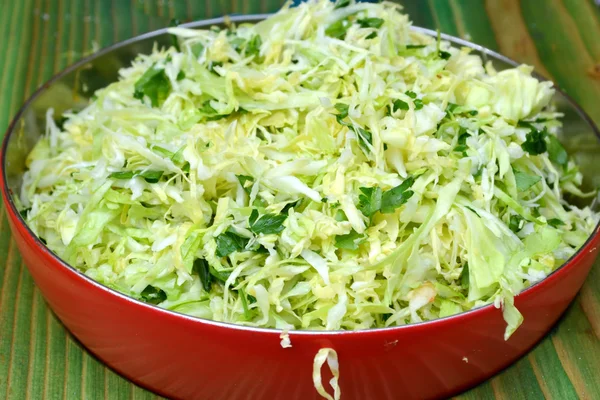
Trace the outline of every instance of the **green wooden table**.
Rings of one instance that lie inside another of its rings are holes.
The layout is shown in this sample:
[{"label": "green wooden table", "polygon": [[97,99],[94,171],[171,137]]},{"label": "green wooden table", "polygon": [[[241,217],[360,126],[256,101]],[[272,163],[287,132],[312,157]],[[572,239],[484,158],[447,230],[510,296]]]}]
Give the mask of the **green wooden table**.
[{"label": "green wooden table", "polygon": [[[36,88],[61,69],[97,49],[142,33],[166,26],[173,17],[185,21],[203,19],[230,13],[261,13],[277,11],[283,0],[137,0],[0,0],[0,132],[4,132],[10,120],[22,103]],[[591,0],[404,0],[403,4],[416,25],[439,29],[443,32],[469,39],[519,61],[533,65],[539,72],[555,81],[580,103],[599,125],[600,120],[600,7]],[[2,208],[0,219],[0,399],[148,399],[158,397],[135,386],[106,367],[87,352],[65,329],[48,308],[24,266],[13,240]],[[576,301],[548,336],[529,354],[499,375],[458,397],[462,399],[600,399],[600,262],[596,264]]]}]

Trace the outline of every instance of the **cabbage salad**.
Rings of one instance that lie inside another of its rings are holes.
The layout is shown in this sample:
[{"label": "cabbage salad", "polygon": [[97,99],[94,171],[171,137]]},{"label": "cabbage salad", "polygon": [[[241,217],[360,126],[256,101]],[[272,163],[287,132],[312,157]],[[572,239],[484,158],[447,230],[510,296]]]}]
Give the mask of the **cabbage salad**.
[{"label": "cabbage salad", "polygon": [[595,197],[580,190],[582,175],[557,138],[561,128],[560,115],[552,108],[553,84],[536,80],[527,65],[498,72],[467,48],[459,49],[437,38],[413,31],[399,4],[312,0],[295,7],[287,6],[261,23],[197,30],[172,27],[173,45],[137,57],[131,66],[120,70],[119,80],[96,92],[86,109],[65,114],[63,123],[48,110],[46,132],[29,155],[20,198],[22,213],[29,226],[58,256],[98,282],[137,299],[192,316],[250,326],[291,330],[355,330],[403,325],[449,316],[491,303],[504,311],[507,339],[523,320],[512,299],[523,289],[547,276],[574,254],[592,232],[600,217],[595,211],[568,204],[562,196]]}]

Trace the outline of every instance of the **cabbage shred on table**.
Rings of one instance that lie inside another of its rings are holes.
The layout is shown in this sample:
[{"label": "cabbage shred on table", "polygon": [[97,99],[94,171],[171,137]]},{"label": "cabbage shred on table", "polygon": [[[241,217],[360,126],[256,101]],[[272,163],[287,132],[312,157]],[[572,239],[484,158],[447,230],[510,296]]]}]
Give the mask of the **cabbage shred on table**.
[{"label": "cabbage shred on table", "polygon": [[503,308],[507,339],[523,320],[512,300],[517,293],[548,275],[576,252],[597,225],[598,213],[567,204],[562,195],[595,196],[580,191],[582,176],[556,137],[562,123],[550,104],[553,84],[536,80],[527,65],[498,72],[478,56],[415,31],[398,5],[314,0],[294,8],[287,7],[259,24],[203,30],[172,28],[173,45],[139,57],[120,73],[120,80],[97,92],[85,110],[67,114],[65,123],[57,126],[52,110],[48,112],[46,133],[30,154],[20,199],[27,224],[56,254],[92,278],[123,293],[164,308],[199,317],[253,326],[286,329],[352,330],[401,325],[448,316],[490,303]]}]

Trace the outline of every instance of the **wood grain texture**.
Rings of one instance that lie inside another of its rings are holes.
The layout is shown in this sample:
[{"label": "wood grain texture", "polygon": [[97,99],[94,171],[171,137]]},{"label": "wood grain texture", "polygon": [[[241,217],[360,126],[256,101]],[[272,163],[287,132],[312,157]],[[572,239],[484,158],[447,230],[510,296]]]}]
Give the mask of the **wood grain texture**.
[{"label": "wood grain texture", "polygon": [[[217,1],[171,0],[25,0],[0,2],[0,116],[0,132],[4,132],[9,121],[23,101],[39,86],[59,70],[95,50],[136,35],[166,26],[172,18],[188,21],[235,13],[258,13],[275,11],[282,4],[280,0],[231,0]],[[600,40],[600,8],[591,0],[407,0],[402,2],[415,24],[463,37],[534,66],[538,72],[554,80],[580,103],[596,122],[600,124]],[[0,399],[120,399],[151,400],[159,397],[132,384],[106,367],[87,352],[64,328],[49,310],[22,263],[16,247],[11,239],[4,211],[0,209]],[[492,379],[460,395],[457,399],[600,399],[600,267],[596,264],[577,299],[549,335],[525,357]]]}]

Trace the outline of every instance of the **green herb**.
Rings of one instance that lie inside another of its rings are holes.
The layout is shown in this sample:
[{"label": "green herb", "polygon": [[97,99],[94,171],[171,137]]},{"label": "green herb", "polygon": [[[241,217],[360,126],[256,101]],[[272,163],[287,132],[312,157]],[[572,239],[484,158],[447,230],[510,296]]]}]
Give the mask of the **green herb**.
[{"label": "green herb", "polygon": [[262,46],[262,40],[260,36],[258,35],[254,35],[246,45],[245,48],[245,55],[248,56],[255,56],[259,55],[261,46]]},{"label": "green herb", "polygon": [[114,172],[109,175],[108,178],[123,179],[129,179],[133,178],[136,174],[136,171],[117,171],[119,172]]},{"label": "green herb", "polygon": [[462,153],[463,157],[467,156],[466,150],[468,150],[468,145],[467,147],[466,142],[467,138],[471,136],[469,133],[467,133],[465,128],[461,127],[459,131],[459,135],[457,143],[458,143],[454,150],[456,152]]},{"label": "green herb", "polygon": [[[179,52],[181,51],[178,39],[176,35],[172,34],[170,35],[173,47]],[[169,26],[172,27],[176,27],[182,23],[177,19],[172,19],[170,22]]]},{"label": "green herb", "polygon": [[204,50],[204,46],[202,43],[198,42],[197,42],[190,45],[190,50],[196,59],[200,57]]},{"label": "green herb", "polygon": [[348,116],[349,109],[349,105],[341,103],[337,103],[334,107],[338,112],[338,114],[336,114],[336,118],[339,122],[337,123],[344,124],[340,121],[344,119]]},{"label": "green herb", "polygon": [[343,40],[349,27],[353,24],[346,18],[343,18],[333,23],[325,29],[325,34],[328,36],[342,40]]},{"label": "green herb", "polygon": [[26,208],[21,210],[20,209],[19,213],[22,218],[25,219],[27,218],[28,214],[31,210],[31,208]]},{"label": "green herb", "polygon": [[212,277],[221,282],[224,283],[226,282],[230,275],[230,273],[225,271],[218,271],[213,267],[209,264],[209,272]]},{"label": "green herb", "polygon": [[408,201],[412,196],[414,192],[408,189],[414,184],[414,178],[409,176],[403,183],[399,185],[394,188],[387,191],[382,194],[381,205],[381,213],[392,213],[399,207]]},{"label": "green herb", "polygon": [[548,220],[547,219],[547,224],[555,228],[557,228],[560,226],[564,226],[565,224],[563,221],[557,218],[552,218]]},{"label": "green herb", "polygon": [[228,230],[216,237],[216,243],[217,244],[216,255],[219,257],[224,257],[234,252],[244,250],[249,240],[246,238],[241,236],[230,230]]},{"label": "green herb", "polygon": [[176,164],[180,165],[184,163],[183,152],[185,148],[185,146],[183,146],[179,149],[171,156],[171,160]]},{"label": "green herb", "polygon": [[254,224],[258,218],[259,214],[257,210],[255,209],[253,209],[250,216],[249,217],[249,224],[250,226]]},{"label": "green herb", "polygon": [[230,44],[236,51],[242,48],[242,47],[246,41],[244,38],[236,37],[236,38],[230,41]]},{"label": "green herb", "polygon": [[151,285],[149,285],[141,292],[140,296],[142,301],[152,304],[157,304],[161,303],[167,299],[166,293],[162,290],[158,288]]},{"label": "green herb", "polygon": [[538,155],[546,152],[547,148],[547,144],[545,140],[547,133],[545,128],[541,131],[533,129],[526,135],[526,141],[521,145],[522,149],[531,155]]},{"label": "green herb", "polygon": [[282,214],[289,214],[289,211],[293,208],[295,208],[301,204],[302,200],[303,199],[300,199],[295,201],[287,203],[283,208],[281,211]]},{"label": "green herb", "polygon": [[336,235],[335,240],[335,247],[342,249],[353,250],[357,250],[359,247],[366,239],[365,235],[357,233],[353,228],[349,234],[341,235]]},{"label": "green herb", "polygon": [[515,233],[519,231],[520,221],[523,219],[518,215],[513,215],[510,217],[509,224],[509,229]]},{"label": "green herb", "polygon": [[176,80],[179,81],[180,81],[186,78],[185,72],[183,71],[179,71],[179,73],[177,75]]},{"label": "green herb", "polygon": [[193,264],[193,271],[197,273],[201,282],[202,286],[206,292],[210,292],[212,285],[212,277],[209,271],[209,266],[206,260],[201,258],[197,258]]},{"label": "green herb", "polygon": [[452,150],[459,153],[462,153],[463,158],[469,155],[465,152],[468,150],[468,146],[466,145],[458,145]]},{"label": "green herb", "polygon": [[424,48],[427,46],[423,44],[418,45],[410,44],[409,44],[405,46],[407,50],[408,49],[419,49]]},{"label": "green herb", "polygon": [[468,263],[465,263],[459,277],[460,285],[461,285],[463,289],[467,290],[469,287],[470,282],[469,277],[469,270]]},{"label": "green herb", "polygon": [[565,149],[557,138],[553,135],[548,135],[547,148],[549,159],[553,162],[561,166],[566,166],[568,162],[568,155]]},{"label": "green herb", "polygon": [[415,99],[413,103],[414,103],[415,109],[415,110],[419,110],[423,108],[423,103],[421,99]]},{"label": "green herb", "polygon": [[173,157],[174,153],[160,146],[156,145],[152,145],[151,148],[151,150],[159,154],[164,157],[170,158]]},{"label": "green herb", "polygon": [[373,31],[375,32],[372,32],[368,35],[364,38],[368,39],[372,39],[378,37],[377,32]]},{"label": "green herb", "polygon": [[541,176],[530,175],[519,170],[513,167],[513,171],[515,178],[517,190],[520,192],[524,192],[537,183],[541,180]]},{"label": "green herb", "polygon": [[337,9],[346,7],[350,4],[350,0],[338,0],[335,5],[334,9]]},{"label": "green herb", "polygon": [[[261,233],[266,234],[274,234],[279,233],[284,230],[283,222],[287,219],[287,215],[283,214],[265,214],[261,216],[258,220],[255,219],[259,212],[257,212],[253,222],[250,222],[250,230],[257,234]],[[257,210],[253,210],[253,212]]]},{"label": "green herb", "polygon": [[246,296],[247,296],[245,292],[241,287],[238,291],[238,294],[241,301],[244,314],[244,317],[247,321],[251,319],[252,317],[251,311],[249,310],[248,303]]},{"label": "green herb", "polygon": [[136,171],[120,171],[111,173],[108,177],[118,179],[131,179],[136,176],[140,176],[145,179],[149,183],[157,183],[163,175],[163,171],[157,171],[151,170],[143,171],[140,170]]},{"label": "green herb", "polygon": [[334,215],[335,220],[339,222],[348,221],[348,219],[345,213],[342,209],[338,209],[336,212],[335,217]]},{"label": "green herb", "polygon": [[149,170],[138,173],[138,175],[145,179],[148,183],[157,183],[163,175],[163,171],[160,171]]},{"label": "green herb", "polygon": [[417,94],[413,91],[406,91],[405,93],[408,97],[412,99],[416,99],[417,98]]},{"label": "green herb", "polygon": [[163,68],[159,68],[154,64],[135,82],[134,89],[134,98],[141,100],[146,96],[150,99],[152,107],[159,107],[166,99],[168,97],[171,90],[171,84]]},{"label": "green herb", "polygon": [[211,104],[210,105],[211,100],[207,100],[201,104],[203,105],[197,109],[203,114],[212,115],[217,114],[217,111],[213,108]]},{"label": "green herb", "polygon": [[382,201],[382,192],[381,188],[377,187],[362,187],[358,189],[362,192],[359,196],[359,202],[357,207],[366,217],[370,217],[374,214],[381,209]]},{"label": "green herb", "polygon": [[383,25],[384,21],[383,19],[379,18],[363,18],[365,19],[361,19],[357,20],[357,22],[361,27],[362,28],[373,28],[377,29],[381,27]]},{"label": "green herb", "polygon": [[451,53],[444,51],[440,50],[438,53],[439,57],[445,60],[447,60],[451,57]]},{"label": "green herb", "polygon": [[409,105],[405,101],[398,99],[393,102],[392,111],[395,112],[399,110],[409,110]]},{"label": "green herb", "polygon": [[356,128],[351,126],[350,128],[357,134],[359,146],[360,146],[367,155],[370,151],[369,145],[372,145],[372,133],[369,131],[362,128]]},{"label": "green herb", "polygon": [[252,187],[254,183],[254,178],[250,176],[244,175],[236,175],[240,184],[244,190],[248,194],[250,194]]}]

